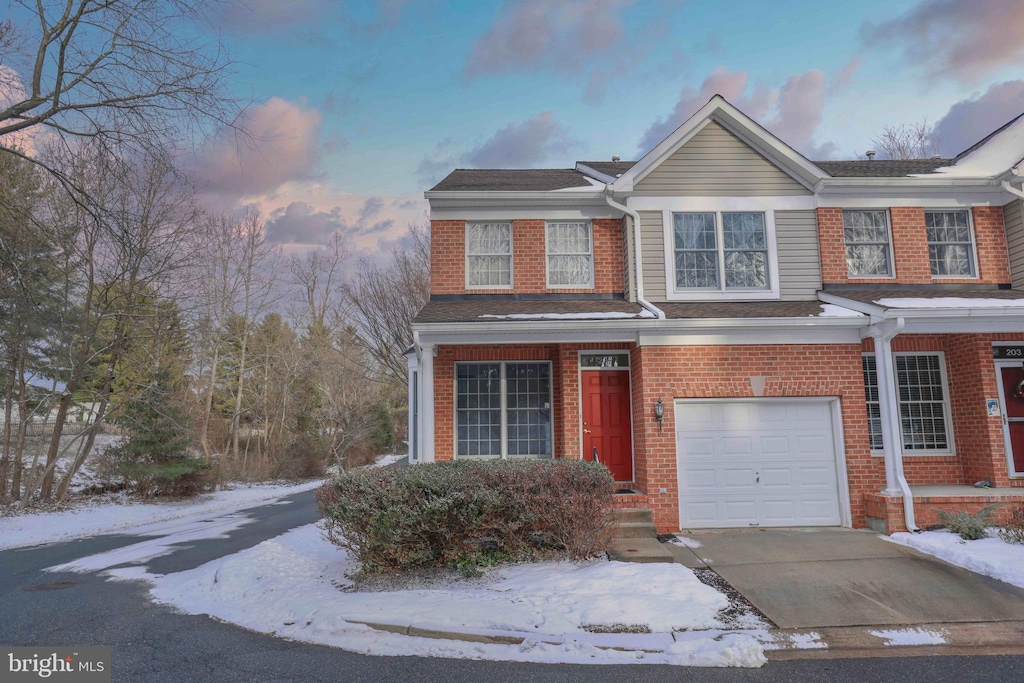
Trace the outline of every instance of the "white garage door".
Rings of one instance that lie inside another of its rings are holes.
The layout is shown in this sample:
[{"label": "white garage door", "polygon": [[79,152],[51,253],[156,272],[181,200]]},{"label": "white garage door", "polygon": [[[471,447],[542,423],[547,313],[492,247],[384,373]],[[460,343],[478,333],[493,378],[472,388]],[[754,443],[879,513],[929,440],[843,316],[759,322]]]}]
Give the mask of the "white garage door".
[{"label": "white garage door", "polygon": [[752,399],[710,402],[679,400],[675,404],[681,528],[803,526],[835,526],[841,523],[839,488],[837,478],[832,412],[829,400]]}]

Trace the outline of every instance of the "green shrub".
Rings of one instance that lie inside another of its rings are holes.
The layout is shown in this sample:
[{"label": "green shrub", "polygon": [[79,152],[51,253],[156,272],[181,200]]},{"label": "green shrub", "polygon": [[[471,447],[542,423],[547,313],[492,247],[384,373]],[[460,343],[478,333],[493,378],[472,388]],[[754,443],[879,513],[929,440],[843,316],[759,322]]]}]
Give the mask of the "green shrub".
[{"label": "green shrub", "polygon": [[607,469],[598,464],[579,461],[514,459],[501,461],[461,461],[350,471],[339,475],[319,489],[317,497],[328,539],[351,552],[367,572],[384,572],[421,567],[456,567],[469,575],[474,567],[502,561],[536,560],[559,557],[582,560],[606,549],[615,527],[610,505],[615,486]]},{"label": "green shrub", "polygon": [[1021,503],[1012,508],[1009,520],[1001,526],[998,532],[1001,539],[1007,543],[1024,544],[1024,503]]},{"label": "green shrub", "polygon": [[996,506],[991,506],[980,509],[976,514],[972,515],[965,511],[961,511],[955,514],[940,510],[938,513],[941,524],[949,531],[958,534],[963,540],[977,540],[985,538],[987,529],[994,525],[993,514]]}]

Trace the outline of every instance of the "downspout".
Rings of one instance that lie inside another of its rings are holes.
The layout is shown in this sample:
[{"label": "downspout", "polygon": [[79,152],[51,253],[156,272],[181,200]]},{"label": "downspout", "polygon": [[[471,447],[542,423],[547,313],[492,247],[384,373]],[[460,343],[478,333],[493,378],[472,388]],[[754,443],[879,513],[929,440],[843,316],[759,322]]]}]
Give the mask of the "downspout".
[{"label": "downspout", "polygon": [[606,202],[611,208],[621,211],[630,216],[633,222],[634,261],[637,302],[647,310],[652,313],[659,319],[665,319],[666,315],[662,310],[646,300],[644,296],[642,274],[642,262],[640,232],[640,220],[639,213],[613,200],[610,187],[606,186],[604,197]]},{"label": "downspout", "polygon": [[[879,383],[879,396],[880,410],[882,414],[883,446],[888,446],[886,467],[887,483],[887,493],[894,493],[891,489],[894,482],[902,495],[906,527],[912,532],[920,531],[916,525],[912,492],[905,477],[903,468],[901,427],[896,415],[897,407],[891,404],[897,393],[891,344],[891,340],[903,331],[906,322],[901,316],[889,330],[883,331],[877,326],[873,335],[875,346],[876,372]],[[881,381],[885,377],[884,388]]]}]

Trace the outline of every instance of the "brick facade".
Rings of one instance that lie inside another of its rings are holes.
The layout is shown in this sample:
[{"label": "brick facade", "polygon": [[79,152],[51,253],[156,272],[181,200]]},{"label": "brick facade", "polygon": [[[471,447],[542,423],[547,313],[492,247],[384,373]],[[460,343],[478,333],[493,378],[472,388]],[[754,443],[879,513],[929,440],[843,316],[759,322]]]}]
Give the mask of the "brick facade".
[{"label": "brick facade", "polygon": [[[754,398],[750,377],[764,377],[764,397],[838,397],[841,403],[846,466],[853,526],[864,527],[869,516],[885,520],[891,529],[902,523],[901,502],[879,496],[886,483],[883,457],[870,451],[862,367],[862,352],[874,351],[871,339],[858,344],[807,344],[708,346],[639,346],[614,343],[576,344],[441,345],[435,359],[435,459],[444,461],[455,457],[454,366],[459,361],[547,360],[553,365],[553,449],[556,457],[579,458],[581,449],[578,353],[582,350],[629,350],[631,354],[632,410],[635,483],[660,532],[680,529],[674,409],[675,398]],[[910,485],[971,484],[980,479],[991,479],[997,487],[1024,486],[1024,481],[1008,479],[1001,418],[988,416],[984,399],[998,397],[992,341],[1024,341],[1024,335],[962,334],[940,335],[904,335],[893,339],[894,352],[944,352],[955,447],[955,454],[938,456],[905,455],[904,470]],[[931,520],[939,509],[971,509],[966,503],[930,500],[920,518]],[[661,426],[654,420],[653,405],[661,398],[666,412]]]},{"label": "brick facade", "polygon": [[517,219],[513,222],[512,289],[466,289],[465,221],[431,220],[431,294],[499,294],[578,293],[623,294],[625,286],[625,232],[620,219],[595,219],[591,220],[594,262],[594,287],[582,289],[558,287],[549,289],[547,285],[545,220]]},{"label": "brick facade", "polygon": [[893,207],[889,209],[896,277],[882,278],[850,277],[847,271],[842,209],[833,207],[817,208],[817,215],[823,284],[861,283],[866,284],[889,283],[918,285],[935,283],[956,284],[1003,284],[1011,282],[1006,238],[1001,207],[976,206],[971,209],[979,274],[979,278],[933,278],[930,271],[929,254],[925,224],[925,210],[920,207]]}]

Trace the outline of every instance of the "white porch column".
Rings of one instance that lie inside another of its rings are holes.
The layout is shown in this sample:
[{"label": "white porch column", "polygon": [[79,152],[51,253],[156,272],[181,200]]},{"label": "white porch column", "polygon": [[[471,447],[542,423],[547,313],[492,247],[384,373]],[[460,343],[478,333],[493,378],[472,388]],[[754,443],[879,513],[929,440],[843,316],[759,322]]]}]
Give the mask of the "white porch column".
[{"label": "white porch column", "polygon": [[870,330],[875,346],[876,379],[878,387],[883,447],[886,475],[886,487],[883,492],[887,495],[902,496],[906,527],[911,531],[917,531],[914,511],[913,496],[904,475],[902,433],[896,378],[891,346],[891,340],[904,329],[904,318],[898,318],[887,325],[877,324],[871,326]]},{"label": "white porch column", "polygon": [[418,416],[420,396],[418,370],[418,360],[415,347],[406,354],[408,370],[407,377],[407,386],[408,426],[407,430],[408,452],[408,463],[418,462],[419,454],[419,421]]},{"label": "white porch column", "polygon": [[421,344],[419,351],[419,367],[418,371],[420,391],[419,410],[419,433],[418,446],[420,462],[433,462],[435,453],[434,432],[434,358],[436,354],[436,346],[432,344]]},{"label": "white porch column", "polygon": [[875,347],[875,359],[881,423],[883,454],[886,476],[886,486],[884,493],[895,496],[904,494],[899,483],[903,476],[901,427],[898,409],[898,399],[893,364],[890,336],[876,331],[873,335]]}]

